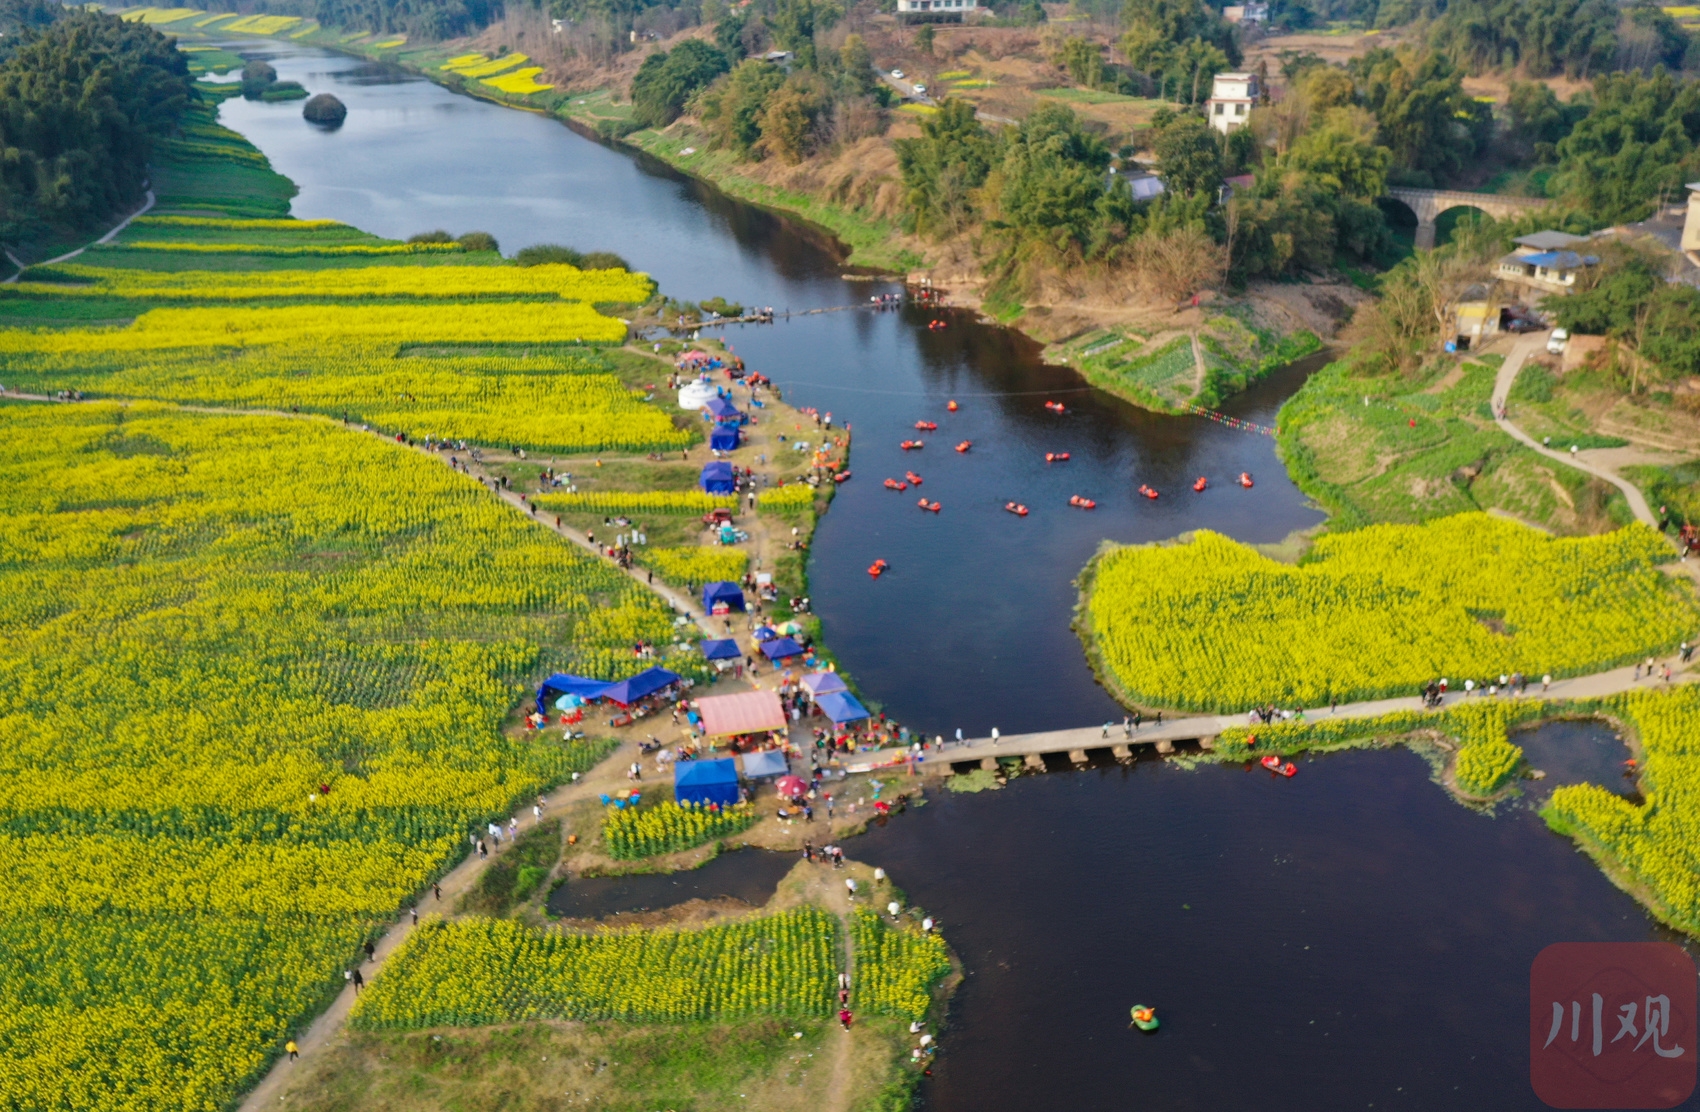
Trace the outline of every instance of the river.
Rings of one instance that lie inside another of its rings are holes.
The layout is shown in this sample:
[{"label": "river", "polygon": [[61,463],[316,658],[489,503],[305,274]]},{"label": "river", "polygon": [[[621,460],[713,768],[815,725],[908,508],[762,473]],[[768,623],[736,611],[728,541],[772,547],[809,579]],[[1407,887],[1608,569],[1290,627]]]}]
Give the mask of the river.
[{"label": "river", "polygon": [[[1549,941],[1663,937],[1643,912],[1518,800],[1489,817],[1452,804],[1410,751],[1346,753],[1306,762],[1292,781],[1220,766],[1188,771],[1163,762],[1019,779],[998,793],[939,796],[850,845],[852,855],[882,865],[943,923],[969,973],[953,1007],[937,1075],[922,1090],[928,1107],[969,1112],[1006,1109],[1541,1108],[1527,1085],[1527,966]],[[1102,722],[1121,713],[1094,682],[1070,627],[1075,576],[1102,540],[1143,543],[1201,527],[1266,544],[1322,519],[1284,475],[1268,438],[1198,419],[1154,416],[1087,387],[1069,370],[1045,366],[1023,338],[965,317],[913,309],[825,314],[727,331],[738,352],[785,387],[788,399],[855,427],[854,473],[820,526],[810,567],[813,596],[831,647],[873,701],[929,733],[1037,730]],[[645,158],[590,142],[550,119],[464,98],[396,70],[297,45],[247,40],[234,46],[315,92],[334,91],[350,108],[344,127],[327,133],[302,122],[299,104],[224,103],[223,121],[247,135],[301,188],[296,215],[339,219],[389,237],[439,228],[492,232],[508,253],[535,241],[618,251],[681,300],[715,296],[782,309],[856,304],[893,286],[849,279],[821,240]],[[1266,425],[1307,370],[1284,370],[1227,408]],[[924,515],[879,479],[914,468],[944,512]],[[1127,1006],[1154,1002],[1166,1023],[1153,1039],[1127,1031]],[[940,422],[921,454],[897,449],[919,418]],[[1612,767],[1613,749],[1598,737],[1583,771]],[[1071,510],[1070,493],[1097,499],[1096,512]],[[1034,508],[1024,520],[1000,510],[1011,498]],[[877,557],[893,569],[875,582],[863,570]],[[1252,491],[1228,483],[1242,469],[1256,476]],[[1069,464],[1044,465],[1045,451],[1071,452]],[[1136,494],[1142,482],[1163,492],[1155,503]],[[1198,474],[1214,481],[1202,495],[1189,489]]]}]

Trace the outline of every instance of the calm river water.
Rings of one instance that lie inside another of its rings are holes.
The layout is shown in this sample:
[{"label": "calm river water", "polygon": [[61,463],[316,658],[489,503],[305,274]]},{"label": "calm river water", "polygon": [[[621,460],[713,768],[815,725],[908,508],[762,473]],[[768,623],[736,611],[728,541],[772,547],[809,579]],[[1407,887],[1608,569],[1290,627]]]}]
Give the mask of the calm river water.
[{"label": "calm river water", "polygon": [[[1526,969],[1549,941],[1657,938],[1649,919],[1519,801],[1488,818],[1448,802],[1419,758],[1400,749],[1311,760],[1293,781],[1215,767],[1190,772],[1159,763],[1018,779],[1004,792],[943,796],[857,841],[853,855],[888,867],[914,899],[938,914],[970,973],[955,1003],[937,1075],[924,1090],[929,1107],[976,1112],[997,1109],[1539,1108],[1526,1080]],[[927,732],[1009,732],[1097,723],[1120,713],[1093,681],[1069,625],[1076,575],[1101,541],[1148,542],[1201,526],[1263,544],[1320,520],[1279,468],[1271,440],[1197,419],[1153,416],[1085,387],[1071,371],[1043,366],[1022,338],[948,313],[948,329],[928,331],[929,312],[826,314],[727,333],[750,364],[855,430],[854,472],[819,529],[811,585],[831,646],[873,700]],[[508,253],[536,241],[619,251],[682,300],[715,296],[782,309],[858,304],[892,285],[846,280],[836,256],[816,238],[644,158],[589,142],[549,119],[470,100],[396,71],[306,47],[246,40],[236,46],[315,92],[334,91],[350,108],[343,128],[324,133],[301,120],[299,104],[225,103],[222,114],[301,186],[296,215],[340,219],[390,237],[436,228],[491,231]],[[1267,425],[1306,371],[1295,367],[1234,402],[1231,411]],[[912,467],[945,510],[935,518],[878,484]],[[1151,1039],[1127,1031],[1127,1007],[1141,1001],[1160,1006],[1165,1027]],[[922,453],[905,456],[896,446],[923,417],[941,424]],[[1609,745],[1590,734],[1599,751],[1575,767],[1611,768]],[[1095,513],[1069,509],[1072,492],[1098,500]],[[876,583],[863,570],[878,556],[893,568]],[[1011,498],[1033,507],[1025,520],[1000,511]],[[1241,469],[1257,477],[1250,492],[1228,484]],[[1045,451],[1070,451],[1071,463],[1046,467]],[[1135,493],[1141,482],[1163,491],[1155,504]],[[966,457],[948,450],[960,438],[975,442]],[[1201,495],[1189,489],[1198,474],[1215,484]]]}]

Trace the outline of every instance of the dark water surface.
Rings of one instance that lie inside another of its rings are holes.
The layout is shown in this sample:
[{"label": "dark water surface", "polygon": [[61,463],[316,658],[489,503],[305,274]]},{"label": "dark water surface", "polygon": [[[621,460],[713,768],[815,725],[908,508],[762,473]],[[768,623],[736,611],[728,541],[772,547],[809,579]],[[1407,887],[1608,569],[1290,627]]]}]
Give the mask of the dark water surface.
[{"label": "dark water surface", "polygon": [[720,855],[697,869],[674,873],[582,878],[574,876],[551,893],[547,902],[549,913],[562,918],[601,918],[621,913],[668,907],[694,899],[736,898],[757,907],[769,901],[779,881],[796,865],[799,854],[746,849]]},{"label": "dark water surface", "polygon": [[[1526,1079],[1527,968],[1548,942],[1656,938],[1648,918],[1530,810],[1535,794],[1488,817],[1450,803],[1416,755],[1398,750],[1339,754],[1305,763],[1292,781],[1211,766],[1190,772],[1159,762],[1017,779],[1007,790],[970,796],[944,794],[847,846],[854,857],[880,864],[941,922],[967,967],[927,1106],[952,1112],[1041,1109],[1537,1109]],[[1120,714],[1093,682],[1068,625],[1077,573],[1101,541],[1144,542],[1202,526],[1262,544],[1319,521],[1276,463],[1271,440],[1199,420],[1156,417],[1086,388],[1070,371],[1043,366],[1022,338],[951,315],[944,331],[924,327],[934,313],[825,313],[727,335],[752,365],[856,431],[854,471],[819,530],[811,584],[831,645],[871,698],[927,732],[1041,729],[1092,723]],[[301,121],[299,104],[225,103],[222,114],[302,187],[297,215],[340,219],[391,237],[434,228],[491,231],[509,253],[533,241],[618,250],[676,298],[719,296],[781,309],[854,304],[893,286],[848,280],[816,239],[652,162],[591,143],[548,119],[458,97],[414,77],[310,48],[248,41],[237,45],[315,92],[332,91],[350,107],[343,129],[323,133]],[[562,899],[594,914],[723,893],[762,899],[785,863],[737,853],[691,879],[577,882]],[[1522,740],[1553,781],[1614,770],[1615,749],[1581,728]],[[1232,411],[1267,425],[1306,372],[1299,367],[1236,400]],[[933,517],[878,484],[913,468],[945,511]],[[1127,1031],[1129,1005],[1156,1004],[1165,1026],[1151,1039]],[[920,454],[896,448],[922,417],[941,423]],[[1098,500],[1090,514],[1066,506],[1072,492]],[[863,570],[879,556],[893,569],[876,583]],[[1033,508],[1025,520],[1000,511],[1011,498]],[[1071,463],[1046,467],[1045,451],[1070,451]],[[1251,492],[1229,484],[1241,469],[1257,478]],[[1163,492],[1155,503],[1135,494],[1142,481]],[[1200,473],[1214,484],[1200,495],[1189,488]]]}]

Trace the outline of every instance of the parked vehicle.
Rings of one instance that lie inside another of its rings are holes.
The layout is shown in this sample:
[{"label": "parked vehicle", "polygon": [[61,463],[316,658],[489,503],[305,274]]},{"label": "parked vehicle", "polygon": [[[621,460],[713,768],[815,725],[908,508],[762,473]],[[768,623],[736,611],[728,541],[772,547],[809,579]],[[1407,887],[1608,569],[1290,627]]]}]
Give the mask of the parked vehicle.
[{"label": "parked vehicle", "polygon": [[1555,355],[1563,355],[1569,336],[1568,330],[1561,328],[1553,330],[1549,337],[1546,347],[1547,353]]}]

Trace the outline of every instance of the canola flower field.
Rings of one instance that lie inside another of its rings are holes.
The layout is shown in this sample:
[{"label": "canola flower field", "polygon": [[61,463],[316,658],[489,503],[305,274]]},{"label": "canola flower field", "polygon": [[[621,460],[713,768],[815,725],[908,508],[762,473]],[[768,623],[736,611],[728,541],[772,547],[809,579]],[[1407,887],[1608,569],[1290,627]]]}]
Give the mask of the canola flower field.
[{"label": "canola flower field", "polygon": [[748,569],[749,555],[747,551],[733,547],[639,548],[637,558],[640,564],[653,570],[667,582],[692,588],[711,582],[739,581]]},{"label": "canola flower field", "polygon": [[[552,293],[564,301],[587,303],[629,303],[646,301],[655,289],[649,278],[622,270],[586,270],[554,264],[529,267],[455,266],[414,267],[382,266],[324,270],[158,272],[131,268],[107,268],[69,264],[50,269],[55,281],[21,281],[11,286],[6,296],[41,297],[106,297],[194,302],[349,299],[464,300],[524,298],[538,300]],[[253,252],[249,246],[197,245],[217,247],[224,251]]]},{"label": "canola flower field", "polygon": [[932,989],[950,970],[949,952],[941,935],[888,923],[874,910],[859,908],[852,912],[850,932],[857,960],[852,989],[852,1006],[855,1010],[895,1016],[912,1021],[924,1019],[930,1006]]},{"label": "canola flower field", "polygon": [[743,805],[712,811],[705,808],[669,800],[650,807],[607,807],[602,826],[603,841],[611,858],[629,860],[688,849],[745,830],[758,819],[752,807]]},{"label": "canola flower field", "polygon": [[1619,880],[1651,906],[1668,923],[1692,935],[1700,935],[1700,747],[1700,688],[1684,684],[1670,691],[1625,693],[1602,701],[1600,710],[1630,727],[1642,747],[1639,787],[1644,803],[1640,805],[1592,783],[1556,787],[1541,814],[1555,830],[1573,836]]},{"label": "canola flower field", "polygon": [[1315,706],[1415,693],[1423,683],[1446,676],[1453,685],[1519,671],[1531,676],[1582,674],[1668,650],[1693,633],[1699,613],[1691,594],[1656,569],[1672,557],[1667,544],[1651,530],[1637,525],[1600,536],[1555,539],[1523,525],[1482,514],[1463,514],[1420,525],[1383,525],[1322,537],[1300,566],[1283,565],[1221,535],[1201,530],[1186,544],[1114,548],[1094,561],[1082,617],[1088,644],[1109,679],[1129,701],[1145,705],[1234,712],[1256,705]]},{"label": "canola flower field", "polygon": [[394,953],[357,1002],[349,1022],[357,1029],[414,1029],[443,1025],[468,1026],[540,1019],[681,1022],[755,1015],[826,1016],[831,1014],[841,950],[837,917],[816,907],[803,908],[694,930],[603,931],[585,935],[532,928],[510,919],[467,918],[452,922],[427,921]]},{"label": "canola flower field", "polygon": [[671,614],[647,591],[491,500],[475,481],[393,443],[311,419],[187,413],[153,403],[61,405],[9,402],[0,407],[0,724],[0,863],[11,870],[0,917],[0,1105],[44,1109],[224,1109],[264,1067],[287,1033],[328,1002],[357,946],[465,848],[466,831],[600,758],[602,745],[502,736],[499,725],[536,673],[557,668],[610,677],[629,660],[633,640],[671,641]]}]

